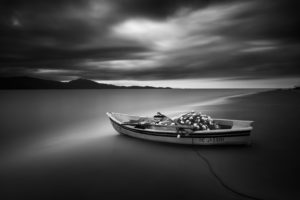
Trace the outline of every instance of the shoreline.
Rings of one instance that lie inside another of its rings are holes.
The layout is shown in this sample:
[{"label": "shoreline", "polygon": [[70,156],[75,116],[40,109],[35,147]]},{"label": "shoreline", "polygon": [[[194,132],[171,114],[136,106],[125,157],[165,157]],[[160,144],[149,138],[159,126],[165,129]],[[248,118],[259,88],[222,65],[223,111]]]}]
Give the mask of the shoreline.
[{"label": "shoreline", "polygon": [[[206,100],[199,103],[193,103],[182,105],[178,107],[173,107],[173,110],[176,110],[174,111],[166,111],[168,115],[172,118],[177,118],[183,114],[188,112],[197,110],[198,111],[202,112],[203,108],[207,107],[216,106],[220,106],[226,104],[230,104],[232,100],[244,97],[260,94],[265,92],[276,91],[274,90],[267,90],[266,88],[266,90],[251,92],[226,96],[214,98],[210,100]],[[172,110],[172,108],[168,108],[168,110]]]},{"label": "shoreline", "polygon": [[266,92],[272,91],[274,90],[262,90],[264,91],[260,91],[247,93],[240,94],[227,96],[222,97],[211,100],[209,100],[202,102],[193,104],[189,104],[186,106],[197,107],[207,106],[218,105],[225,104],[229,102],[231,98],[232,99],[239,98],[249,96],[258,94]]}]

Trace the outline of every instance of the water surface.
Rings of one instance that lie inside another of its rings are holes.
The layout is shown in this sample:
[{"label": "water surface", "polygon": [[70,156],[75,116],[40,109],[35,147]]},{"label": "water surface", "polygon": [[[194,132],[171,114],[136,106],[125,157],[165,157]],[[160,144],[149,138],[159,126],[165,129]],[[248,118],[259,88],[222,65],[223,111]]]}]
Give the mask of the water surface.
[{"label": "water surface", "polygon": [[[215,117],[246,119],[262,121],[269,116],[267,112],[260,112],[252,99],[245,104],[236,102],[225,97],[256,92],[259,90],[47,90],[21,91],[0,91],[0,116],[1,132],[0,163],[2,185],[6,199],[23,199],[23,197],[34,199],[83,198],[87,199],[102,198],[118,199],[122,198],[141,199],[241,199],[242,197],[226,189],[212,174],[206,162],[198,156],[197,151],[207,158],[217,174],[230,187],[245,194],[267,199],[286,196],[286,192],[293,196],[296,191],[293,184],[285,188],[283,182],[271,180],[274,174],[290,169],[291,165],[283,167],[281,161],[286,158],[282,156],[276,158],[272,152],[277,141],[265,146],[261,144],[268,136],[258,130],[265,130],[260,122],[252,136],[255,143],[252,147],[193,147],[144,141],[119,135],[112,128],[105,114],[108,111],[141,115],[154,115],[158,110],[171,116],[177,113],[192,110],[198,110]],[[274,163],[280,167],[268,170]],[[280,180],[288,180],[279,174]],[[255,102],[265,102],[261,99]],[[291,172],[286,174],[291,177]],[[285,112],[289,111],[284,107]]]}]

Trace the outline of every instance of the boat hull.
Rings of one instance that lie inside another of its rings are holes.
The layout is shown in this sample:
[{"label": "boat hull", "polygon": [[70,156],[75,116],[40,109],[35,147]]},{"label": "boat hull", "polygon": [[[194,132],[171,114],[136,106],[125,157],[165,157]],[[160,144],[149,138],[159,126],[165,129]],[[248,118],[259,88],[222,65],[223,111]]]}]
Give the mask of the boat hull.
[{"label": "boat hull", "polygon": [[250,145],[250,130],[240,131],[234,131],[230,133],[208,134],[193,134],[182,136],[178,138],[176,134],[172,134],[164,132],[156,132],[150,131],[143,129],[139,129],[133,128],[129,126],[123,125],[117,122],[110,118],[113,127],[118,133],[126,135],[132,137],[151,141],[171,143],[177,144],[196,145]]}]

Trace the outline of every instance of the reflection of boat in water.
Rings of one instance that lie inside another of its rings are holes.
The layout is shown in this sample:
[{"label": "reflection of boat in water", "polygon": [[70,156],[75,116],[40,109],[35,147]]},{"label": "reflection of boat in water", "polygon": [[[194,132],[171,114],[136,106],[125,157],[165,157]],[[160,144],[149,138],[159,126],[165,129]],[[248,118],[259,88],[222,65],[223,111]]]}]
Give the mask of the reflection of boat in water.
[{"label": "reflection of boat in water", "polygon": [[[154,118],[148,117],[133,116],[125,114],[108,112],[107,114],[115,130],[121,134],[127,135],[133,137],[147,140],[171,143],[185,144],[196,145],[235,145],[250,144],[250,133],[252,129],[253,129],[251,125],[253,121],[236,120],[224,119],[213,119],[214,123],[218,124],[219,129],[211,130],[196,130],[191,126],[177,124],[167,125],[148,123],[154,120]],[[178,119],[171,119],[175,122]]]}]

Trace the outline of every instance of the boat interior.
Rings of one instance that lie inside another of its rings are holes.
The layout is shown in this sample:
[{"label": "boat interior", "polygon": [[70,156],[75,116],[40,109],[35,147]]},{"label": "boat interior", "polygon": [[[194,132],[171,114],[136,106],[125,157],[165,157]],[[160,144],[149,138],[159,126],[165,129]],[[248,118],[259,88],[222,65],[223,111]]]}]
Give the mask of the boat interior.
[{"label": "boat interior", "polygon": [[[117,123],[129,126],[131,126],[135,128],[143,129],[148,128],[146,129],[163,130],[176,130],[179,128],[188,129],[192,129],[192,126],[185,126],[177,125],[176,123],[178,119],[179,118],[172,118],[176,125],[174,126],[170,126],[153,124],[154,119],[152,118],[154,117],[147,117],[135,116],[126,114],[116,113],[106,113],[109,117],[114,119]],[[254,121],[237,120],[223,119],[213,119],[214,122],[220,126],[219,130],[237,129],[252,128],[251,125]],[[145,124],[149,124],[146,127]]]}]

